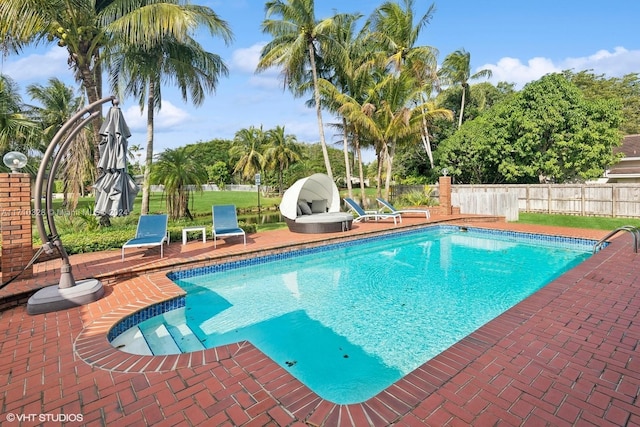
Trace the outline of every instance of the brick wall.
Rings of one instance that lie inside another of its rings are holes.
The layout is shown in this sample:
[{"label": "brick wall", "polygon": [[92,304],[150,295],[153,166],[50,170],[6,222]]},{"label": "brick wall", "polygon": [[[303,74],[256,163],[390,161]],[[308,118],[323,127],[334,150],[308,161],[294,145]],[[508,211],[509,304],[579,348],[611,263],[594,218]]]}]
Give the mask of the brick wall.
[{"label": "brick wall", "polygon": [[[33,256],[32,239],[31,183],[29,174],[19,173],[0,173],[0,224],[2,247],[0,259],[0,265],[3,283],[18,275],[29,262]],[[32,276],[34,270],[30,267],[20,276],[26,278]]]}]

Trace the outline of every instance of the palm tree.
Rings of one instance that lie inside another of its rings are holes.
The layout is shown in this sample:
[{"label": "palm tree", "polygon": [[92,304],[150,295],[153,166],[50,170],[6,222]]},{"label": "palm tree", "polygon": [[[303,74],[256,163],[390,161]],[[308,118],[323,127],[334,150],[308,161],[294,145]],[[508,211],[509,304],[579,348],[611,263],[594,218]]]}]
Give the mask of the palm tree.
[{"label": "palm tree", "polygon": [[[327,82],[332,82],[337,90],[351,95],[358,98],[363,96],[358,93],[363,81],[370,81],[366,59],[369,52],[368,46],[365,42],[364,32],[356,32],[355,25],[362,15],[358,14],[345,14],[335,16],[332,36],[335,42],[336,49],[329,52],[333,57],[326,58],[332,63],[333,74]],[[349,153],[349,140],[350,134],[353,142],[357,143],[358,139],[354,133],[355,129],[343,115],[341,125],[336,126],[342,129],[343,141],[343,151],[345,167],[345,176],[349,198],[353,198],[351,165]],[[325,98],[325,104],[330,111],[337,112],[341,105],[333,97]],[[360,181],[362,197],[364,199],[364,180],[362,174],[362,166],[360,161]],[[321,95],[328,95],[322,92],[322,86],[320,87]],[[360,147],[354,147],[357,152]],[[358,161],[362,160],[358,155]]]},{"label": "palm tree", "polygon": [[265,144],[265,133],[262,128],[255,128],[253,126],[247,129],[242,129],[236,133],[230,149],[230,160],[237,162],[233,173],[240,173],[242,178],[248,180],[252,179],[255,175],[263,170],[265,161],[261,150]]},{"label": "palm tree", "polygon": [[[415,46],[421,32],[431,19],[435,10],[435,4],[431,5],[425,14],[414,24],[414,0],[403,0],[402,5],[398,3],[387,1],[377,8],[369,19],[368,23],[374,31],[371,36],[382,48],[379,62],[391,68],[396,73],[404,72],[410,74],[415,80],[418,89],[416,103],[425,103],[434,89],[437,66],[437,49],[429,46]],[[422,110],[423,119],[422,141],[432,169],[434,165],[431,147],[428,136],[427,119],[428,111]]]},{"label": "palm tree", "polygon": [[[27,92],[32,99],[42,106],[33,108],[33,116],[41,124],[43,131],[44,146],[46,147],[66,121],[76,114],[84,105],[84,97],[76,95],[73,89],[57,78],[50,78],[46,87],[39,84],[33,84],[27,87]],[[63,185],[64,203],[67,208],[72,210],[76,208],[79,196],[84,195],[85,184],[95,181],[95,175],[92,161],[87,155],[91,150],[91,132],[85,129],[76,135],[75,142],[66,150],[61,171]],[[71,199],[67,198],[70,193]]]},{"label": "palm tree", "polygon": [[[181,41],[184,34],[195,29],[201,24],[202,6],[184,4],[182,0],[148,1],[144,0],[31,0],[2,0],[0,4],[0,48],[5,51],[18,53],[27,45],[56,41],[59,46],[67,49],[69,62],[77,80],[81,82],[88,102],[92,104],[102,98],[102,75],[103,61],[101,53],[105,47],[117,45],[140,46],[147,48],[155,46],[168,35],[172,35]],[[102,119],[100,115],[93,127],[94,137],[94,163],[97,167],[99,154],[97,147],[100,141],[99,131]]]},{"label": "palm tree", "polygon": [[156,184],[160,184],[164,186],[164,191],[167,197],[166,202],[167,211],[171,219],[177,219],[186,217],[193,221],[193,217],[188,207],[194,188],[199,188],[207,182],[208,177],[206,169],[204,165],[194,159],[184,147],[174,149],[168,149],[158,155],[151,174],[151,181]]},{"label": "palm tree", "polygon": [[381,100],[374,114],[375,127],[372,136],[381,143],[386,163],[385,198],[389,199],[393,161],[397,144],[402,141],[406,141],[416,137],[421,133],[424,105],[415,103],[422,88],[416,89],[415,81],[409,74],[401,73],[397,76],[389,75],[379,84],[378,88]]},{"label": "palm tree", "polygon": [[267,167],[272,168],[277,171],[279,190],[279,195],[283,195],[283,179],[284,171],[290,167],[294,163],[301,160],[301,150],[299,145],[297,144],[295,136],[291,135],[285,135],[283,126],[278,126],[266,132],[266,136],[268,147],[264,153],[264,160]]},{"label": "palm tree", "polygon": [[462,125],[465,103],[467,89],[469,88],[469,81],[483,77],[491,78],[492,74],[491,70],[487,69],[483,69],[472,75],[470,65],[470,53],[462,49],[447,55],[442,64],[439,74],[444,80],[450,84],[460,84],[462,87],[462,97],[458,122],[458,129]]},{"label": "palm tree", "polygon": [[39,146],[40,138],[38,126],[28,115],[27,108],[23,103],[18,85],[8,76],[0,74],[0,153],[14,150],[27,152],[29,148],[35,147]]},{"label": "palm tree", "polygon": [[[147,214],[149,206],[150,186],[149,175],[153,159],[154,119],[154,110],[161,110],[161,84],[166,83],[175,83],[179,88],[185,102],[191,97],[192,104],[199,106],[204,102],[205,94],[214,92],[220,75],[228,75],[228,70],[220,56],[205,51],[200,44],[186,34],[180,40],[168,34],[159,44],[149,48],[142,46],[123,46],[118,50],[110,52],[112,59],[109,68],[111,85],[115,92],[137,97],[141,111],[147,108],[147,141],[142,196],[141,214]],[[211,10],[202,8],[202,19],[214,35],[220,35],[227,44],[232,40],[232,34],[226,22],[222,20]]]},{"label": "palm tree", "polygon": [[[322,116],[320,94],[318,88],[318,71],[316,65],[319,49],[325,52],[331,52],[331,40],[330,36],[334,18],[330,18],[320,21],[315,20],[314,0],[272,0],[265,4],[266,17],[262,24],[263,32],[273,36],[273,40],[263,47],[260,60],[257,67],[257,71],[262,71],[274,66],[282,67],[284,78],[284,87],[292,89],[296,95],[300,93],[305,82],[307,66],[311,71],[315,104],[320,138],[327,175],[333,179],[332,171],[325,138]],[[273,16],[281,17],[281,20],[269,19]]]},{"label": "palm tree", "polygon": [[437,50],[429,46],[415,46],[421,31],[430,21],[435,10],[435,4],[431,5],[425,14],[414,24],[414,0],[403,0],[401,5],[396,2],[388,1],[384,3],[375,10],[369,19],[367,25],[371,27],[373,31],[370,37],[375,40],[377,45],[382,48],[380,52],[382,61],[397,72],[407,67],[412,68],[415,63],[435,69],[436,65]]},{"label": "palm tree", "polygon": [[327,80],[323,79],[319,79],[319,86],[324,96],[328,101],[329,105],[344,118],[344,132],[350,132],[358,161],[361,193],[361,200],[365,200],[364,175],[361,152],[361,136],[368,134],[369,130],[375,128],[375,123],[372,116],[375,111],[375,106],[367,99],[362,100],[359,95],[365,94],[367,92],[357,92],[352,95],[346,91],[344,92]]},{"label": "palm tree", "polygon": [[435,119],[453,120],[453,114],[451,110],[439,107],[433,100],[426,100],[423,105],[422,118],[422,125],[421,140],[430,162],[431,169],[434,169],[434,162],[429,133],[429,122]]}]

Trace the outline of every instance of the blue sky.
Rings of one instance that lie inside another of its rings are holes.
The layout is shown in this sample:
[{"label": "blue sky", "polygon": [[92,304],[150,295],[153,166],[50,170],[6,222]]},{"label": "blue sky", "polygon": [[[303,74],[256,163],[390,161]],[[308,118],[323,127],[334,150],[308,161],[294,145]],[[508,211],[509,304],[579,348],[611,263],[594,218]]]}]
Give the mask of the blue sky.
[{"label": "blue sky", "polygon": [[[418,44],[435,47],[439,52],[439,61],[454,50],[463,49],[471,53],[471,62],[473,70],[492,69],[492,82],[505,81],[514,83],[519,87],[548,73],[571,69],[575,71],[590,70],[613,78],[640,71],[640,37],[637,33],[637,20],[640,15],[640,2],[625,0],[594,1],[590,0],[538,0],[534,1],[488,0],[483,2],[460,0],[442,0],[434,2],[436,9],[431,21],[423,30]],[[221,78],[216,92],[198,109],[183,101],[174,87],[163,88],[163,106],[156,118],[155,152],[217,138],[231,139],[238,130],[252,126],[270,129],[278,125],[285,126],[285,133],[296,135],[299,141],[315,142],[319,140],[315,111],[304,106],[304,99],[296,98],[284,91],[277,70],[271,70],[258,74],[254,73],[260,50],[270,37],[261,33],[261,24],[264,18],[264,0],[194,0],[193,2],[211,7],[223,19],[228,22],[234,34],[234,42],[228,47],[219,39],[198,38],[206,49],[220,55],[230,69],[229,77]],[[66,61],[66,50],[53,44],[32,49],[1,59],[0,73],[9,75],[24,89],[30,83],[46,84],[49,78],[55,76],[73,85],[73,78]],[[383,0],[316,0],[316,18],[329,17],[334,12],[360,12],[366,18]],[[134,100],[124,98],[121,105],[133,134],[129,144],[145,145],[145,119]],[[424,14],[432,2],[415,0],[416,16]],[[329,143],[339,142],[339,136],[329,127],[325,132]],[[334,119],[325,113],[325,123]],[[31,102],[25,95],[24,102]]]}]

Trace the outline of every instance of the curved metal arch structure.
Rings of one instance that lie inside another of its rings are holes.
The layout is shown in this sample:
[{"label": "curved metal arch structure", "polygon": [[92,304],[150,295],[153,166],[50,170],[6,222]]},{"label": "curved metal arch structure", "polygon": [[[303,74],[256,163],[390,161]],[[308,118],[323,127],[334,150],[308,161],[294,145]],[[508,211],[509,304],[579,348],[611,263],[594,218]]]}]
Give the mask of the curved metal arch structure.
[{"label": "curved metal arch structure", "polygon": [[[66,152],[79,132],[94,119],[101,115],[102,111],[98,107],[108,102],[118,105],[117,97],[111,96],[99,100],[78,111],[75,115],[66,122],[56,134],[45,151],[35,182],[34,207],[36,224],[42,243],[44,252],[51,254],[55,248],[60,253],[62,262],[60,279],[59,284],[41,289],[30,298],[27,305],[28,314],[38,314],[65,309],[95,301],[103,296],[104,290],[101,282],[95,279],[87,279],[76,282],[73,276],[68,255],[63,245],[55,225],[53,203],[53,196],[54,180],[59,166]],[[42,202],[43,197],[45,205],[43,209]]]}]

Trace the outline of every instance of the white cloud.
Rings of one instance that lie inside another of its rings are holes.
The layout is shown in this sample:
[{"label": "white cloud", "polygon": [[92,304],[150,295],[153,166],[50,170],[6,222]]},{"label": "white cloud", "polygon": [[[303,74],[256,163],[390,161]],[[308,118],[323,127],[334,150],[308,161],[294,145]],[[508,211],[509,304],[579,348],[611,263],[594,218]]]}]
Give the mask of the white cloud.
[{"label": "white cloud", "polygon": [[243,48],[237,49],[232,53],[231,66],[234,70],[238,70],[247,73],[254,73],[260,58],[261,51],[266,43],[263,42],[257,43],[248,48]]},{"label": "white cloud", "polygon": [[8,61],[1,69],[2,73],[9,76],[18,83],[36,80],[48,79],[54,75],[64,81],[73,79],[73,75],[67,63],[68,53],[66,49],[55,46],[41,54],[37,53],[31,54],[13,61]]},{"label": "white cloud", "polygon": [[563,62],[563,69],[570,69],[577,71],[593,69],[598,74],[604,74],[610,77],[621,77],[626,74],[639,72],[640,68],[640,50],[630,51],[622,47],[615,47],[612,53],[606,50],[601,50],[592,55],[582,58],[569,58]]},{"label": "white cloud", "polygon": [[640,68],[640,50],[630,51],[622,47],[616,47],[612,52],[601,50],[591,55],[584,57],[567,58],[556,63],[552,59],[538,57],[528,60],[525,65],[520,59],[508,57],[502,58],[495,64],[487,64],[480,66],[475,70],[487,69],[491,70],[493,75],[490,81],[494,84],[501,81],[515,83],[517,88],[521,88],[524,84],[538,79],[548,73],[570,70],[577,72],[585,70],[592,70],[596,74],[603,74],[608,77],[620,77],[626,74],[639,72]]},{"label": "white cloud", "polygon": [[[164,100],[160,111],[155,113],[154,118],[154,130],[157,132],[170,131],[174,131],[182,127],[183,124],[190,122],[191,117],[188,112],[177,107],[168,101]],[[124,116],[127,123],[132,132],[146,132],[146,119],[147,121],[146,108],[141,114],[140,109],[137,105],[132,105],[123,111]]]},{"label": "white cloud", "polygon": [[236,50],[232,53],[231,64],[230,68],[234,71],[238,71],[243,73],[252,74],[247,83],[252,87],[266,89],[282,88],[282,79],[279,68],[271,67],[256,74],[256,70],[260,57],[262,48],[265,46],[266,42],[259,42],[247,48],[241,48]]},{"label": "white cloud", "polygon": [[492,74],[491,81],[495,83],[502,81],[511,83],[515,83],[517,87],[521,87],[526,83],[535,80],[548,73],[560,71],[549,59],[537,57],[529,60],[527,64],[523,64],[519,59],[506,57],[499,60],[497,64],[485,64],[477,70],[486,69],[491,70]]}]

